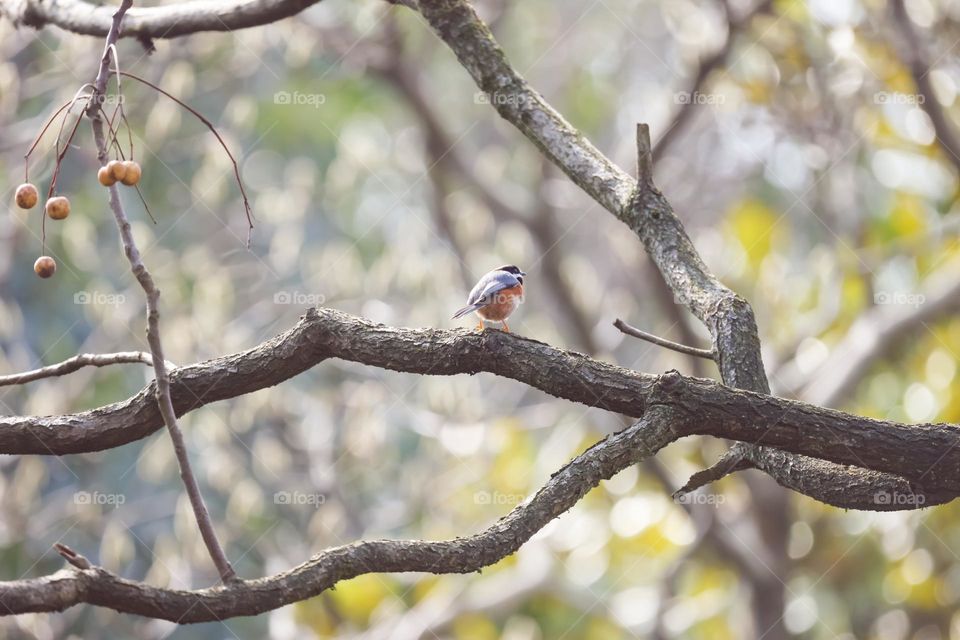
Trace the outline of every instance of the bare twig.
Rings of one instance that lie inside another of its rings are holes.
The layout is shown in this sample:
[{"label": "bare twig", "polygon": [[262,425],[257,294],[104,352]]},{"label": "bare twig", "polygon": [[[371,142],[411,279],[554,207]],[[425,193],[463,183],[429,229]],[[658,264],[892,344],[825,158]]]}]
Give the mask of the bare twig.
[{"label": "bare twig", "polygon": [[29,182],[29,160],[30,156],[36,148],[40,141],[59,114],[73,104],[72,99],[59,107],[48,119],[24,155],[24,182]]},{"label": "bare twig", "polygon": [[[146,295],[147,323],[147,335],[156,381],[156,402],[173,444],[183,481],[204,542],[223,581],[228,582],[238,579],[219,541],[190,463],[183,435],[178,424],[175,410],[171,399],[169,374],[164,357],[159,327],[159,299],[160,293],[142,259],[132,234],[131,226],[122,205],[117,184],[108,187],[110,208],[114,215],[132,272]],[[119,33],[124,14],[132,6],[132,0],[122,0],[120,7],[114,15],[112,26],[107,36],[104,52],[87,113],[91,121],[100,162],[103,167],[109,162],[109,146],[104,133],[104,121],[101,116],[103,95],[110,70],[111,54]]]},{"label": "bare twig", "polygon": [[232,163],[235,176],[242,198],[248,224],[248,231],[246,243],[249,248],[251,240],[251,234],[253,227],[253,216],[252,209],[247,196],[239,170],[238,163],[214,125],[203,115],[175,96],[153,83],[132,73],[116,70],[117,74],[131,78],[151,88],[169,98],[188,111],[204,124],[214,135]]},{"label": "bare twig", "polygon": [[640,330],[626,323],[622,319],[617,319],[614,323],[615,327],[624,333],[680,353],[707,359],[712,360],[716,359],[714,353],[710,350],[685,345],[661,338],[653,334]]},{"label": "bare twig", "polygon": [[[65,155],[69,149],[82,121],[82,112],[77,118],[62,149],[60,144],[67,120],[72,108],[82,97],[88,100],[89,105],[90,95],[81,95],[92,85],[86,84],[79,88],[71,100],[67,105],[59,126],[55,143],[55,163],[47,194],[48,200],[56,193],[56,184]],[[29,156],[35,148],[50,124],[57,115],[64,110],[60,108],[51,118],[41,131],[25,155],[25,177],[27,173],[27,166],[29,162]],[[46,249],[46,216],[41,208],[41,241],[43,253]]]},{"label": "bare twig", "polygon": [[691,493],[707,485],[715,482],[735,472],[753,468],[751,462],[743,457],[735,456],[724,456],[712,466],[692,474],[685,484],[674,492],[673,496],[675,500],[682,500]]},{"label": "bare twig", "polygon": [[114,364],[135,363],[152,364],[152,359],[149,353],[134,351],[136,352],[122,352],[107,354],[80,354],[56,364],[21,373],[0,376],[0,386],[18,385],[46,378],[65,375],[78,370],[86,366],[102,367]]},{"label": "bare twig", "polygon": [[85,570],[92,568],[92,565],[87,558],[72,549],[66,545],[61,543],[56,543],[52,546],[65,560],[78,569]]},{"label": "bare twig", "polygon": [[649,128],[648,124],[640,123],[637,126],[636,138],[637,144],[637,156],[638,160],[637,164],[638,188],[651,189],[655,188],[653,177],[653,167],[656,160],[652,152]]},{"label": "bare twig", "polygon": [[155,225],[157,224],[157,220],[153,215],[138,183],[137,185],[134,185],[137,194],[148,216]]},{"label": "bare twig", "polygon": [[[110,205],[119,228],[125,251],[133,273],[146,294],[148,323],[147,337],[153,359],[156,382],[156,401],[173,443],[180,468],[180,474],[184,483],[204,541],[221,577],[225,582],[238,579],[220,544],[191,466],[184,439],[178,424],[170,395],[169,375],[165,363],[159,331],[159,317],[158,304],[160,294],[143,262],[133,238],[129,222],[120,202],[118,187],[114,185],[108,186]],[[97,144],[99,158],[103,167],[110,161],[101,118],[97,114],[93,120],[94,136]]]}]

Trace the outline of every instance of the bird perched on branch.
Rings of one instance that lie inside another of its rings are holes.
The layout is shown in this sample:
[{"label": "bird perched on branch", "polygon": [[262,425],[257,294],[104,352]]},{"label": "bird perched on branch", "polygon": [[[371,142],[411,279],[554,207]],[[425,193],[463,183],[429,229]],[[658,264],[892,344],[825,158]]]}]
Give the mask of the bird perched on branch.
[{"label": "bird perched on branch", "polygon": [[453,316],[455,320],[475,310],[480,319],[477,330],[482,332],[485,320],[501,322],[505,331],[510,332],[506,320],[517,308],[522,301],[523,293],[523,278],[527,274],[514,265],[505,265],[483,275],[470,292],[466,306],[457,311]]}]

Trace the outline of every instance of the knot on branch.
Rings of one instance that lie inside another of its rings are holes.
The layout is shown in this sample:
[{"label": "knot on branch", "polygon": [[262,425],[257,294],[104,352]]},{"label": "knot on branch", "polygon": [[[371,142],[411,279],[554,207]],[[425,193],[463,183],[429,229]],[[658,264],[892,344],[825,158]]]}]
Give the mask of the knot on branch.
[{"label": "knot on branch", "polygon": [[[637,183],[631,195],[621,216],[640,236],[646,244],[649,233],[644,233],[644,228],[656,223],[670,223],[674,218],[671,207],[662,193],[651,181],[647,182],[641,178]],[[662,235],[667,232],[661,232]]]},{"label": "knot on branch", "polygon": [[650,394],[648,402],[648,407],[659,405],[669,405],[678,407],[682,405],[680,396],[683,394],[683,390],[685,386],[685,377],[673,368],[657,377]]},{"label": "knot on branch", "polygon": [[670,389],[675,387],[683,381],[683,376],[676,369],[671,369],[660,376],[660,382],[664,389]]}]

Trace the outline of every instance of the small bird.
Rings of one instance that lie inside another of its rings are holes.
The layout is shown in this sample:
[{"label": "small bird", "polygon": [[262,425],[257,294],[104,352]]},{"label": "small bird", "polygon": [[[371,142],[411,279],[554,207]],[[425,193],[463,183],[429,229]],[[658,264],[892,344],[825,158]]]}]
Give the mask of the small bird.
[{"label": "small bird", "polygon": [[484,320],[501,322],[505,331],[510,332],[506,320],[517,308],[522,300],[523,292],[523,278],[527,274],[514,265],[504,265],[483,275],[470,292],[466,306],[457,311],[453,316],[454,319],[459,318],[474,310],[480,318],[477,330],[482,331],[484,327]]}]

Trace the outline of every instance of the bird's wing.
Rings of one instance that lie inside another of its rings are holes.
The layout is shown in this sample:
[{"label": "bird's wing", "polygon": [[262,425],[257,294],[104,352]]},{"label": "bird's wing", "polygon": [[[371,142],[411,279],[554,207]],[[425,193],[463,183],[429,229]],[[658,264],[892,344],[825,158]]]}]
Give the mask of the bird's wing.
[{"label": "bird's wing", "polygon": [[507,272],[493,272],[483,277],[472,290],[468,299],[468,305],[477,305],[481,306],[490,303],[497,292],[510,288],[519,284],[519,281],[514,275]]}]

